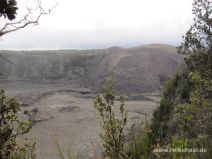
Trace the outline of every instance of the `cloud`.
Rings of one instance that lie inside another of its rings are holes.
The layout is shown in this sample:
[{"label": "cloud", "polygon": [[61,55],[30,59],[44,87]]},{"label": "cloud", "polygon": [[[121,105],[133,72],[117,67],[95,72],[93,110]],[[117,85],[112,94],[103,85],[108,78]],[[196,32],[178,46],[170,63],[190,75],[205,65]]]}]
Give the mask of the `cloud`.
[{"label": "cloud", "polygon": [[[149,43],[159,42],[177,45],[181,41],[181,37],[188,29],[192,21],[191,6],[192,0],[160,0],[162,1],[154,0],[92,0],[86,1],[82,0],[74,1],[60,0],[58,6],[51,15],[42,18],[39,26],[33,27],[29,27],[17,32],[9,34],[3,37],[3,39],[0,43],[0,48],[5,49],[51,49],[74,48],[81,49],[106,47],[115,46],[129,47]],[[44,6],[52,6],[53,2],[49,0],[46,0]]]}]

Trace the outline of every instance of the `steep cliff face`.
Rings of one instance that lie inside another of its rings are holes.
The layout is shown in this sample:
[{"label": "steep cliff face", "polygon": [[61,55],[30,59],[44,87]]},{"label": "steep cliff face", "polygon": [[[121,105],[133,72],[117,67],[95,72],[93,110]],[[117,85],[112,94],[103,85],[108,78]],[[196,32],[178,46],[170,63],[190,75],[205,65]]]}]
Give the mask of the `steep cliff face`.
[{"label": "steep cliff face", "polygon": [[40,51],[0,51],[0,54],[12,62],[12,64],[5,60],[0,59],[0,67],[1,79],[12,80],[24,80],[55,81],[59,82],[66,81],[75,81],[79,83],[86,83],[93,87],[97,88],[101,85],[108,73],[108,72],[113,71],[118,84],[118,88],[123,91],[132,92],[130,91],[143,92],[151,92],[160,89],[163,83],[170,75],[174,74],[183,62],[183,57],[176,53],[175,47],[169,45],[153,44],[154,45],[149,45],[131,48],[121,48],[115,47],[106,49],[92,50],[74,50]]}]

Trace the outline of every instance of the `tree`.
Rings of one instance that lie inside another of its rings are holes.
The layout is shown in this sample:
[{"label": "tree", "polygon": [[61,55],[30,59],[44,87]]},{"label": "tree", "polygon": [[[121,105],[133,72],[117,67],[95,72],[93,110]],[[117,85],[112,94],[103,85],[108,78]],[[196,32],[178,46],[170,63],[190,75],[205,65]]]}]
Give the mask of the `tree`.
[{"label": "tree", "polygon": [[[20,19],[14,22],[6,22],[0,30],[0,37],[6,34],[19,30],[28,26],[29,25],[33,25],[31,24],[38,25],[39,23],[39,19],[44,15],[50,14],[50,13],[54,7],[50,9],[47,11],[44,10],[41,5],[41,1],[40,0],[36,0],[36,6],[32,7],[27,7],[27,13]],[[16,19],[16,12],[18,9],[16,0],[1,0],[0,3],[0,17],[4,16],[3,17],[12,21]]]},{"label": "tree", "polygon": [[16,0],[1,0],[0,3],[0,17],[3,16],[6,18],[9,18],[7,19],[11,20],[15,19],[16,12],[18,8],[17,9],[17,4]]},{"label": "tree", "polygon": [[212,22],[212,0],[194,0],[193,7],[193,14],[195,15],[193,24],[187,32],[185,36],[183,36],[184,41],[178,49],[178,53],[189,55],[185,60],[188,67],[191,71],[197,70],[201,72],[202,73],[206,73],[205,71],[206,67],[210,72],[210,74],[212,74],[211,70],[212,70]]},{"label": "tree", "polygon": [[[186,58],[186,62],[189,70],[190,72],[190,76],[194,84],[195,89],[194,87],[193,93],[189,93],[191,94],[192,102],[197,102],[197,97],[201,100],[197,103],[195,104],[200,105],[202,105],[200,103],[204,101],[202,100],[207,100],[209,103],[210,108],[212,107],[211,103],[212,91],[212,86],[211,82],[212,78],[212,0],[194,0],[193,7],[193,14],[195,15],[194,19],[194,23],[186,34],[186,35],[183,42],[179,48],[178,49],[179,53],[188,55]],[[205,105],[208,102],[204,102]]]},{"label": "tree", "polygon": [[[154,115],[153,126],[153,131],[156,137],[155,144],[159,139],[159,144],[163,147],[168,147],[176,149],[191,149],[195,148],[199,149],[206,149],[205,153],[198,152],[194,153],[174,153],[166,154],[168,153],[161,154],[163,158],[192,158],[196,159],[203,158],[212,158],[212,150],[211,146],[212,142],[212,102],[212,0],[194,0],[193,6],[194,22],[183,38],[183,42],[178,48],[179,53],[186,55],[185,61],[187,65],[186,69],[172,80],[170,87],[165,88],[164,95],[159,107]],[[165,126],[162,132],[165,132],[165,136],[160,137],[158,133],[165,124]],[[171,102],[163,102],[164,99]],[[169,118],[164,120],[164,116]],[[167,113],[166,110],[170,110]]]},{"label": "tree", "polygon": [[184,41],[178,49],[178,52],[182,54],[186,54],[187,56],[185,60],[189,70],[189,77],[193,84],[193,88],[190,90],[189,95],[190,95],[189,100],[185,103],[177,106],[177,112],[178,112],[176,116],[178,120],[179,130],[182,131],[178,134],[182,137],[188,139],[189,145],[195,147],[202,147],[207,149],[207,153],[203,154],[196,154],[195,158],[212,158],[211,150],[212,138],[211,134],[212,130],[212,80],[212,0],[194,0],[193,7],[194,20],[194,24],[190,28],[184,37]]}]

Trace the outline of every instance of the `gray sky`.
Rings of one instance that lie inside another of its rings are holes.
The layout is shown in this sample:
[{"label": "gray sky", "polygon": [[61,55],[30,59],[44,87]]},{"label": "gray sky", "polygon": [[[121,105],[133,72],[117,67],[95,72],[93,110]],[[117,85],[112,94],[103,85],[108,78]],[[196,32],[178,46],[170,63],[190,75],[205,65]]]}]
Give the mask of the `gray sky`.
[{"label": "gray sky", "polygon": [[[32,26],[10,34],[3,36],[0,42],[0,49],[66,49],[70,48],[79,49],[104,48],[114,46],[129,47],[151,43],[165,43],[174,45],[178,45],[182,40],[182,36],[188,29],[193,20],[192,9],[192,0],[43,0],[43,6],[46,8],[50,7],[57,3],[58,5],[51,14],[41,18],[39,26]],[[18,0],[19,8],[20,8],[18,14],[21,15],[25,13],[22,7],[26,5],[30,5],[30,0]],[[5,21],[2,17],[0,23],[5,22]]]}]

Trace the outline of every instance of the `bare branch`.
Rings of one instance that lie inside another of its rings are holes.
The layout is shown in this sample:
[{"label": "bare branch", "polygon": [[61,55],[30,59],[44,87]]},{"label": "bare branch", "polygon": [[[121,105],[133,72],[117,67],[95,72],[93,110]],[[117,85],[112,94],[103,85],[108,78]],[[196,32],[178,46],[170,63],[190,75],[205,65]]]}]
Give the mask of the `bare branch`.
[{"label": "bare branch", "polygon": [[[14,32],[23,28],[24,28],[29,25],[37,25],[39,24],[39,20],[41,17],[41,16],[50,14],[53,9],[57,6],[57,4],[53,7],[47,11],[44,10],[41,5],[41,1],[39,0],[37,0],[37,5],[35,9],[27,8],[27,12],[28,11],[22,19],[16,22],[8,23],[5,24],[0,30],[0,37],[4,35],[9,33]],[[30,16],[32,16],[35,12],[39,12],[39,13],[35,18],[31,19]]]},{"label": "bare branch", "polygon": [[[37,5],[35,9],[33,9],[28,7],[26,8],[28,12],[25,14],[23,18],[18,21],[9,23],[7,23],[1,28],[0,29],[0,37],[1,37],[6,34],[13,32],[14,32],[23,28],[24,28],[29,25],[37,25],[39,24],[39,20],[41,17],[41,16],[50,14],[53,9],[57,6],[57,4],[47,11],[46,11],[43,9],[41,4],[41,0],[37,0]],[[4,57],[0,54],[0,58],[14,65],[14,63],[6,58]],[[34,19],[30,18],[30,16],[35,15],[33,14],[37,12],[39,13]]]}]

